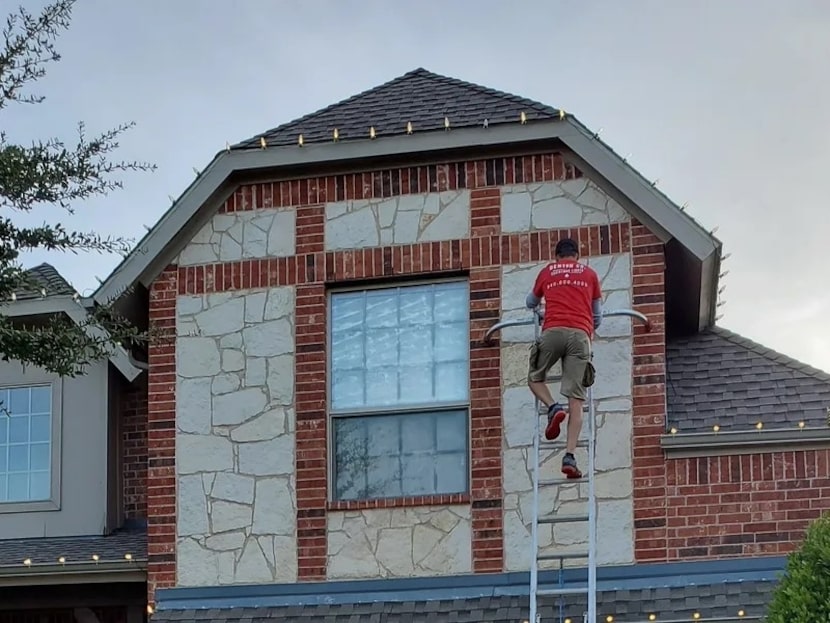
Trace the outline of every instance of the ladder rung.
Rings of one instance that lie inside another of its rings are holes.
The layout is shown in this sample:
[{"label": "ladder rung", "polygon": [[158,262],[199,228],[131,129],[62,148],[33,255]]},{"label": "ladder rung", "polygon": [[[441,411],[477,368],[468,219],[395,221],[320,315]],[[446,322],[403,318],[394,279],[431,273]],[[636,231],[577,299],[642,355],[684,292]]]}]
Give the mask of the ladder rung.
[{"label": "ladder rung", "polygon": [[536,559],[540,561],[561,560],[585,559],[590,557],[588,552],[568,552],[570,553],[550,554],[539,554]]},{"label": "ladder rung", "polygon": [[538,522],[541,524],[570,523],[589,521],[589,515],[553,515],[539,518]]},{"label": "ladder rung", "polygon": [[549,589],[537,589],[537,596],[556,596],[579,595],[585,594],[589,592],[587,586],[578,586],[576,587],[568,587]]},{"label": "ladder rung", "polygon": [[[567,442],[560,440],[549,441],[545,440],[540,440],[540,449],[562,449],[566,448]],[[585,448],[588,447],[588,439],[581,439],[577,441],[577,447]]]}]

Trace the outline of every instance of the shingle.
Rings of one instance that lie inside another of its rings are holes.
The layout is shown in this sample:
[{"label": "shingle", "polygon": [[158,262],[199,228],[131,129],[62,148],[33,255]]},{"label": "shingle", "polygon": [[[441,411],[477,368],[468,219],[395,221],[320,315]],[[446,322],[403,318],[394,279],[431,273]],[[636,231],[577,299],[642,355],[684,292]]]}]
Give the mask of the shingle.
[{"label": "shingle", "polygon": [[710,431],[716,423],[724,430],[748,430],[761,419],[766,429],[791,428],[802,420],[809,426],[826,426],[830,404],[830,375],[723,328],[714,327],[690,337],[672,340],[667,345],[667,384],[668,424],[686,432]]},{"label": "shingle", "polygon": [[[370,623],[377,620],[386,623],[517,623],[529,617],[527,597],[504,596],[446,601],[406,602],[390,602],[379,605],[386,614],[379,614],[376,604],[347,604],[323,606],[255,608],[228,608],[215,611],[210,619],[218,623],[263,623],[268,619],[291,623]],[[603,618],[609,614],[618,615],[619,620],[647,620],[648,614],[655,613],[659,619],[678,618],[691,620],[695,612],[700,613],[702,619],[736,616],[739,609],[745,610],[745,620],[758,620],[769,600],[774,583],[769,582],[732,582],[720,584],[669,588],[650,588],[634,591],[608,591],[598,594],[598,613]],[[151,623],[202,620],[202,612],[196,610],[174,611],[161,609],[152,616]],[[569,597],[564,600],[563,616],[580,621],[586,608],[586,598]],[[539,609],[542,621],[559,621],[560,606],[558,598],[542,598]]]},{"label": "shingle", "polygon": [[65,557],[67,564],[81,561],[88,562],[94,553],[99,556],[99,562],[123,561],[126,553],[132,554],[133,561],[146,561],[146,532],[142,530],[119,531],[109,535],[62,537],[50,537],[19,539],[0,540],[0,565],[20,565],[27,557],[34,564],[57,564],[60,557]]},{"label": "shingle", "polygon": [[43,263],[25,271],[36,287],[27,287],[18,289],[15,294],[18,300],[37,298],[41,298],[44,294],[47,296],[64,295],[73,295],[75,292],[74,288],[62,277],[54,267],[47,263]]},{"label": "shingle", "polygon": [[485,120],[491,125],[518,121],[523,111],[529,121],[557,118],[560,111],[547,105],[518,96],[431,72],[418,68],[381,85],[279,126],[234,145],[233,149],[259,148],[262,137],[269,146],[296,145],[301,133],[305,143],[329,142],[333,140],[333,130],[337,128],[340,141],[368,139],[370,127],[374,127],[378,137],[406,134],[407,123],[411,122],[414,132],[443,130],[445,116],[449,119],[451,128],[482,126]]}]

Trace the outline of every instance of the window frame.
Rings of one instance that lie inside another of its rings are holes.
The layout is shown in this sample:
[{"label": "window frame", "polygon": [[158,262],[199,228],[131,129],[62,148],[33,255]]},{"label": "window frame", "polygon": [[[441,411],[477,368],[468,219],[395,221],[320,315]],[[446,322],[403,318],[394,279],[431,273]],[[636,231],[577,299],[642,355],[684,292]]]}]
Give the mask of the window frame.
[{"label": "window frame", "polygon": [[62,427],[63,379],[49,375],[27,372],[19,382],[0,382],[0,390],[5,390],[43,386],[49,386],[51,391],[51,397],[50,480],[50,496],[47,500],[25,501],[0,501],[0,514],[59,511],[61,507],[61,479],[62,441],[61,437]]},{"label": "window frame", "polygon": [[382,290],[391,290],[415,286],[461,283],[465,285],[469,304],[470,283],[468,275],[453,275],[441,277],[407,279],[405,275],[398,278],[369,283],[334,285],[326,288],[326,336],[325,340],[326,360],[325,386],[326,398],[326,413],[327,499],[330,504],[362,504],[382,500],[394,500],[405,499],[413,496],[400,496],[339,499],[336,495],[335,419],[354,417],[389,416],[464,411],[466,421],[466,490],[450,493],[435,493],[419,494],[413,497],[431,498],[469,495],[472,483],[471,381],[470,322],[468,314],[467,357],[468,390],[466,400],[390,406],[386,407],[364,407],[336,410],[332,409],[332,369],[333,297],[341,294]]}]

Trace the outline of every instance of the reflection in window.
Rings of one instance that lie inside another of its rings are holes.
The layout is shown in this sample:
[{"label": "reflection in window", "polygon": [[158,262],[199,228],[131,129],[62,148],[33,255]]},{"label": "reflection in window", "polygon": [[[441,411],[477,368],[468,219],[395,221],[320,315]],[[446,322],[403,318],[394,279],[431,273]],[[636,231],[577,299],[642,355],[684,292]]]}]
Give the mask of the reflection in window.
[{"label": "reflection in window", "polygon": [[51,386],[0,388],[0,502],[21,502],[49,500],[51,492]]},{"label": "reflection in window", "polygon": [[464,281],[441,283],[333,294],[331,304],[331,358],[330,383],[335,463],[334,489],[337,499],[358,499],[460,493],[468,488],[469,320],[468,286]]},{"label": "reflection in window", "polygon": [[446,412],[342,417],[335,419],[334,444],[336,482],[335,493],[337,499],[360,499],[459,493],[467,490],[467,410],[445,411]]}]

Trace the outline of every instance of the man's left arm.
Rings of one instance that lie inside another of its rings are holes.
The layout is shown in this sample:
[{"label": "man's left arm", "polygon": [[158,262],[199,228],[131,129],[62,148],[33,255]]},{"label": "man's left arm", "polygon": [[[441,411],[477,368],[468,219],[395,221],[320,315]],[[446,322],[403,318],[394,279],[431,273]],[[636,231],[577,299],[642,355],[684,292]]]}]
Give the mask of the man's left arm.
[{"label": "man's left arm", "polygon": [[595,331],[601,325],[602,321],[603,303],[601,287],[598,275],[594,272],[593,279],[592,306],[593,324]]}]

